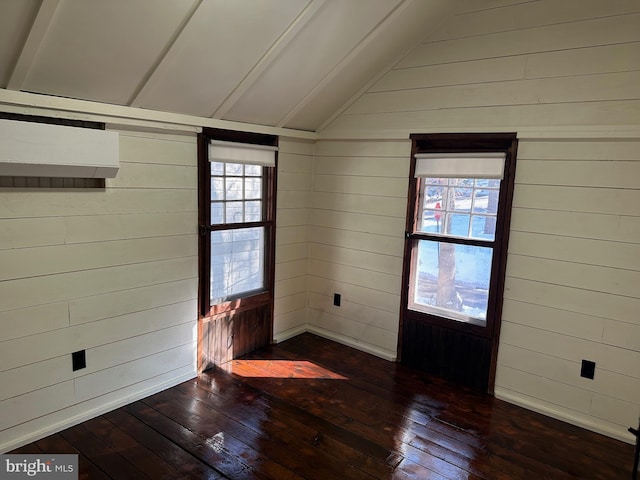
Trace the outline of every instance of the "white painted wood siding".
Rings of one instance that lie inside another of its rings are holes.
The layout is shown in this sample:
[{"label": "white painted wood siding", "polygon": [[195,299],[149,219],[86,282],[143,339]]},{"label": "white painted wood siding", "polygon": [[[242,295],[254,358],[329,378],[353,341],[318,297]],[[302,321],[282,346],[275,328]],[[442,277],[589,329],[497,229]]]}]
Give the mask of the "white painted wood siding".
[{"label": "white painted wood siding", "polygon": [[632,0],[615,0],[610,2],[570,0],[541,0],[530,2],[505,1],[491,9],[479,2],[471,3],[426,42],[416,48],[321,132],[323,136],[353,137],[400,136],[407,131],[483,131],[519,127],[558,127],[582,125],[635,125],[640,107],[640,84],[637,80],[640,46],[640,4]]},{"label": "white painted wood siding", "polygon": [[[410,133],[518,131],[520,142],[495,395],[508,401],[631,442],[627,427],[637,424],[640,409],[640,159],[640,3],[632,0],[544,0],[527,2],[505,0],[461,2],[460,13],[402,60],[322,131],[315,163],[311,232],[310,295],[314,325],[349,343],[356,337],[367,350],[395,350],[399,305],[402,234],[406,209],[408,146],[386,167],[371,161],[370,152],[390,144],[383,139],[407,139]],[[580,378],[581,359],[596,361],[595,380]],[[331,307],[330,294],[342,288],[344,306],[357,302],[357,308]]]},{"label": "white painted wood siding", "polygon": [[[125,132],[120,133],[121,168],[116,178],[108,180],[105,190],[32,190],[0,189],[0,427],[0,452],[195,376],[197,298],[197,161],[195,136]],[[87,368],[73,372],[70,353],[86,349]]]},{"label": "white painted wood siding", "polygon": [[[395,359],[396,352],[405,216],[409,166],[410,141],[364,142],[319,141],[315,153],[309,243],[309,329],[313,331],[388,359]],[[334,293],[341,294],[341,307],[333,306]]]},{"label": "white painted wood siding", "polygon": [[[640,203],[624,197],[640,193],[640,140],[595,140],[571,141],[526,140],[521,142],[517,171],[497,380],[498,394],[505,398],[597,430],[618,436],[635,423],[640,412],[640,258]],[[591,380],[579,377],[582,359],[596,362],[595,378]]]},{"label": "white painted wood siding", "polygon": [[307,318],[307,285],[310,194],[314,143],[309,141],[281,137],[279,143],[277,191],[275,296],[274,317],[274,336],[277,341],[282,341],[306,330]]}]

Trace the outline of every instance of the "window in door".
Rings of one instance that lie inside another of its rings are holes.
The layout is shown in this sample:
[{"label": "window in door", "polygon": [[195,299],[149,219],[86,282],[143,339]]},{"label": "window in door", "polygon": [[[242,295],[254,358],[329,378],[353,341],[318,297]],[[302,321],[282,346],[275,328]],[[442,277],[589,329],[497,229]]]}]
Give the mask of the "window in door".
[{"label": "window in door", "polygon": [[[273,287],[273,256],[275,229],[275,192],[276,138],[269,136],[210,131],[200,140],[207,159],[201,177],[201,235],[205,237],[201,250],[201,313],[205,316],[232,308],[242,303],[243,299],[269,294]],[[238,139],[243,141],[229,141],[229,138]],[[259,141],[263,143],[247,143]]]},{"label": "window in door", "polygon": [[513,162],[507,147],[511,147],[511,142],[498,142],[492,149],[491,142],[476,146],[472,143],[468,146],[462,139],[455,144],[434,145],[433,140],[425,142],[418,135],[414,140],[414,157],[412,163],[413,212],[408,222],[409,276],[406,308],[410,311],[427,315],[443,321],[457,322],[484,328],[493,321],[496,304],[501,296],[496,289],[502,282],[500,273],[505,253],[505,222],[510,205],[509,194],[513,187],[512,175],[505,176]]},{"label": "window in door", "polygon": [[234,224],[231,228],[212,229],[211,242],[210,304],[220,303],[253,292],[263,291],[265,287],[265,271],[264,267],[265,253],[265,225],[249,226],[257,222],[264,222],[263,201],[264,193],[262,188],[263,176],[263,165],[234,163],[211,160],[211,225],[218,227]]},{"label": "window in door", "polygon": [[[414,310],[441,316],[448,319],[480,325],[486,325],[492,266],[496,244],[497,209],[505,154],[498,153],[488,157],[482,157],[476,154],[465,156],[455,155],[458,162],[479,162],[486,165],[495,164],[495,175],[484,172],[478,177],[470,177],[468,173],[453,173],[457,176],[418,177],[419,189],[417,215],[412,234],[416,236],[417,254],[412,257],[411,268],[415,273],[408,305]],[[454,158],[446,156],[421,155],[416,160],[418,164],[427,163],[417,170],[420,175],[436,174],[428,163]]]}]

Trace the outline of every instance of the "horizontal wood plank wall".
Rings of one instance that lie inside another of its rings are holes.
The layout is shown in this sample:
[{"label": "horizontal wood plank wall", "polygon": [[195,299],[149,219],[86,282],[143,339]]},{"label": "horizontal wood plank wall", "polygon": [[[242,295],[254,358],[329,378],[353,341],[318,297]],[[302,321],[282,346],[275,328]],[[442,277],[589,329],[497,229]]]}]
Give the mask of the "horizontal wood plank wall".
[{"label": "horizontal wood plank wall", "polygon": [[[0,189],[0,447],[2,451],[195,376],[195,342],[197,290],[197,187],[195,138],[191,136],[127,132],[120,132],[121,167],[116,179],[109,179],[104,190],[41,190]],[[72,372],[71,352],[85,349],[87,368]]]},{"label": "horizontal wood plank wall", "polygon": [[[497,381],[498,394],[538,409],[544,409],[611,433],[622,432],[635,424],[640,413],[640,225],[640,202],[629,205],[619,199],[620,195],[640,193],[640,140],[621,140],[556,141],[535,140],[522,141],[520,146],[513,211]],[[582,359],[597,363],[594,380],[580,377]],[[601,202],[593,202],[594,194]]]},{"label": "horizontal wood plank wall", "polygon": [[632,0],[614,0],[604,3],[597,0],[564,0],[561,6],[553,0],[527,2],[511,1],[484,3],[470,2],[435,34],[411,52],[321,132],[322,136],[348,137],[402,134],[408,129],[413,132],[500,129],[518,127],[555,127],[585,125],[637,125],[640,106],[640,83],[638,77],[640,42],[640,4]]},{"label": "horizontal wood plank wall", "polygon": [[[410,143],[409,139],[402,141],[378,142],[374,143],[321,141],[316,146],[310,226],[309,294],[310,316],[310,330],[388,359],[396,358],[401,273],[409,163]],[[341,295],[340,307],[333,304],[334,292]]]},{"label": "horizontal wood plank wall", "polygon": [[[395,347],[398,304],[401,232],[404,218],[408,159],[397,158],[395,173],[376,180],[368,174],[366,153],[387,144],[382,138],[407,138],[410,133],[486,131],[540,132],[537,138],[521,134],[496,388],[497,396],[558,418],[631,442],[627,427],[637,424],[640,406],[640,138],[615,134],[616,130],[640,131],[640,3],[632,0],[589,0],[541,1],[493,0],[478,2],[466,0],[453,18],[405,57],[320,132],[319,150],[330,145],[333,160],[317,155],[314,200],[332,208],[314,206],[311,229],[325,234],[337,245],[325,246],[312,241],[311,302],[317,301],[315,320],[319,328],[347,336],[346,324],[364,325],[353,337],[376,339],[390,351]],[[350,256],[335,246],[361,251],[366,243],[353,238],[352,229],[369,238],[397,238],[376,253],[392,261],[372,275],[369,271],[377,262]],[[329,301],[333,289],[353,284],[363,301],[343,320]],[[597,362],[594,381],[579,377],[582,359]],[[371,312],[388,312],[382,335]],[[544,131],[558,137],[557,130],[574,131],[573,138],[544,139]],[[375,190],[375,197],[388,195],[389,203],[362,201]],[[591,130],[609,131],[608,137],[588,138]],[[395,281],[378,273],[399,275]]]},{"label": "horizontal wood plank wall", "polygon": [[282,341],[306,330],[307,318],[308,251],[310,195],[314,144],[309,141],[280,137],[279,143],[277,192],[276,233],[275,298],[274,313],[274,337],[276,341]]}]

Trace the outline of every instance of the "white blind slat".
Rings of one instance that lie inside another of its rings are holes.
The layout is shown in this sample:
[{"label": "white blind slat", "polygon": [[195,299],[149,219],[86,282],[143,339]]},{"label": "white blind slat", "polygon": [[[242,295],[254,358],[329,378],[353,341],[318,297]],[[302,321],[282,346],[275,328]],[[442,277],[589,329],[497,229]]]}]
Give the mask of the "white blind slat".
[{"label": "white blind slat", "polygon": [[275,153],[279,148],[271,146],[241,143],[212,140],[209,145],[209,161],[259,165],[269,167],[275,167]]},{"label": "white blind slat", "polygon": [[493,152],[491,153],[423,153],[415,155],[416,161],[415,177],[450,178],[480,178],[503,179],[504,167],[506,155],[504,152]]}]

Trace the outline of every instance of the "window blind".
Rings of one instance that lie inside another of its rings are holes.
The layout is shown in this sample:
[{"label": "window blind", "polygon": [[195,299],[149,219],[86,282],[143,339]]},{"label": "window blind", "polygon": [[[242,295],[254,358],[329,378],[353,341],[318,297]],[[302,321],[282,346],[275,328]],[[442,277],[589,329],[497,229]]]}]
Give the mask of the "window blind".
[{"label": "window blind", "polygon": [[452,178],[483,178],[502,179],[504,174],[504,167],[506,155],[504,152],[492,152],[488,153],[419,153],[415,155],[416,160],[415,177]]},{"label": "window blind", "polygon": [[275,167],[275,154],[278,148],[274,146],[241,143],[212,140],[209,145],[209,161],[225,162],[243,164],[250,164],[259,165],[267,167]]}]

